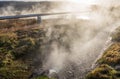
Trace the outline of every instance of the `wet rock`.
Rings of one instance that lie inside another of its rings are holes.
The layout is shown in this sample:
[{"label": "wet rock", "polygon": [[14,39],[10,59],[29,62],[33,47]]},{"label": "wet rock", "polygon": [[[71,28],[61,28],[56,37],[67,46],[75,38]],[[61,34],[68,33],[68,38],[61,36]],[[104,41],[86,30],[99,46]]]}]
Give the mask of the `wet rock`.
[{"label": "wet rock", "polygon": [[35,78],[39,76],[48,76],[49,72],[48,70],[38,69],[39,70],[35,70],[30,76],[29,79]]},{"label": "wet rock", "polygon": [[53,69],[50,69],[49,72],[48,77],[51,78],[59,79],[59,77],[57,71]]},{"label": "wet rock", "polygon": [[115,68],[115,70],[120,71],[120,65],[116,65]]},{"label": "wet rock", "polygon": [[6,78],[4,76],[0,74],[0,79]]}]

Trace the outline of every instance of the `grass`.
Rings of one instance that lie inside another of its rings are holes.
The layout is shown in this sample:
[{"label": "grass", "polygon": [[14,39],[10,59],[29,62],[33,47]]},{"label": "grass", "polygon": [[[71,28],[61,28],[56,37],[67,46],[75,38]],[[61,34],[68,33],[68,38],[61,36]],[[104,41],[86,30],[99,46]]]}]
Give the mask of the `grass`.
[{"label": "grass", "polygon": [[[35,26],[34,25],[36,22],[36,20],[30,19],[22,19],[17,20],[10,20],[0,21],[0,52],[0,79],[28,79],[28,78],[32,73],[32,67],[31,69],[30,64],[32,64],[32,58],[26,56],[30,54],[32,53],[34,55],[36,51],[40,49],[44,36],[44,31],[40,29],[39,28],[39,27],[34,28],[28,26],[31,25]],[[29,27],[30,28],[25,29],[23,29],[27,27]],[[10,30],[13,29],[15,30]],[[45,79],[44,77],[43,79]]]},{"label": "grass", "polygon": [[24,19],[15,19],[11,20],[6,20],[0,21],[0,25],[1,23],[0,28],[1,29],[6,28],[10,29],[11,28],[17,28],[15,27],[19,28],[17,27],[22,27],[30,25],[35,24],[37,21],[33,19],[26,19],[28,20]]}]

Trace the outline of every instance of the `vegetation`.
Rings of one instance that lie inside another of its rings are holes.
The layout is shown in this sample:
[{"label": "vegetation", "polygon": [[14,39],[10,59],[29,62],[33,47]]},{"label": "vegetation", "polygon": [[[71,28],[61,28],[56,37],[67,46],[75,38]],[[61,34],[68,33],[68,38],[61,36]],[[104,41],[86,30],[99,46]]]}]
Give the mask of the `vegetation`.
[{"label": "vegetation", "polygon": [[24,27],[30,25],[35,24],[37,21],[33,19],[29,19],[25,20],[26,19],[22,19],[16,20],[18,19],[15,19],[11,20],[4,20],[0,21],[0,25],[1,23],[0,28],[1,29],[6,28],[7,29],[12,28],[16,27],[14,28],[19,28]]},{"label": "vegetation", "polygon": [[36,78],[34,79],[50,79],[48,77],[44,76],[40,76]]},{"label": "vegetation", "polygon": [[97,62],[96,63],[100,66],[98,66],[90,72],[87,74],[86,79],[120,79],[120,71],[116,69],[116,66],[120,66],[120,27],[116,29],[115,32],[111,35],[112,37],[113,44],[105,51],[100,59],[99,58]]},{"label": "vegetation", "polygon": [[116,64],[120,64],[120,43],[115,43],[113,44],[107,49],[103,55],[98,61],[99,64],[107,64],[113,66],[118,65]]},{"label": "vegetation", "polygon": [[89,79],[119,79],[120,77],[120,76],[117,75],[118,73],[120,75],[120,73],[115,70],[111,67],[105,64],[103,64],[101,65],[95,69],[96,70],[90,71],[92,72],[88,74],[86,78]]},{"label": "vegetation", "polygon": [[[37,26],[38,27],[33,27],[36,22],[36,20],[32,19],[31,20],[27,19],[28,20],[20,19],[18,20],[8,20],[0,21],[0,59],[0,79],[28,79],[32,73],[32,69],[33,69],[31,65],[33,62],[33,56],[37,53],[41,53],[37,51],[40,49],[43,42],[43,39],[45,35],[44,31]],[[98,66],[90,72],[87,74],[86,79],[120,79],[120,71],[115,68],[118,65],[120,65],[120,28],[117,28],[115,32],[111,35],[112,37],[113,44],[105,51],[101,57],[97,62]],[[49,79],[48,77],[44,76],[39,76],[37,77],[32,79]]]},{"label": "vegetation", "polygon": [[[36,23],[36,20],[27,20],[21,19],[23,20],[10,20],[0,21],[1,25],[0,26],[0,57],[0,79],[28,79],[32,72],[32,68],[31,66],[33,58],[32,56],[30,57],[28,57],[26,56],[32,53],[34,57],[34,55],[41,46],[43,39],[44,35],[44,31],[39,28],[38,26],[34,28],[34,27],[31,27],[33,25]],[[30,28],[24,29],[27,27],[29,27]],[[42,77],[38,78],[36,79],[42,79],[40,78]],[[44,79],[48,79],[46,78],[41,78]],[[31,26],[29,26],[30,24]],[[34,54],[33,52],[34,50]]]}]

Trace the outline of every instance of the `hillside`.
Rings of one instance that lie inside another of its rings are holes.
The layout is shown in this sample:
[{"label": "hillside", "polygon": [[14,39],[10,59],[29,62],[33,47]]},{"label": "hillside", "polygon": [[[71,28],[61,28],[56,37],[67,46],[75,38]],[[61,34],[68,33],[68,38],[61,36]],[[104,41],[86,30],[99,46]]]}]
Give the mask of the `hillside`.
[{"label": "hillside", "polygon": [[96,63],[97,63],[97,65],[95,69],[94,68],[91,72],[90,71],[86,77],[86,79],[120,79],[120,27],[118,27],[115,31],[111,36],[112,36],[112,40],[111,41],[113,42],[111,46],[107,47],[109,48],[107,49],[103,52],[103,54],[100,59],[98,59]]},{"label": "hillside", "polygon": [[[37,69],[36,66],[40,67],[41,65],[42,67],[42,51],[41,53],[42,48],[44,48],[45,31],[43,27],[49,23],[49,24],[57,20],[51,20],[48,22],[45,20],[44,19],[41,25],[36,24],[36,20],[34,19],[14,19],[12,20],[1,20],[0,23],[1,24],[0,27],[0,79],[31,79],[29,78],[36,79],[48,79],[45,74],[42,75],[34,73],[34,70]],[[120,27],[115,30],[115,32],[111,35],[112,37],[112,45],[105,51],[101,57],[96,63],[97,65],[95,69],[94,68],[91,72],[90,71],[86,77],[86,79],[119,79],[120,77],[120,38],[119,40],[120,32]],[[39,64],[36,60],[37,55],[41,56],[39,60]],[[54,27],[56,27],[56,29],[60,29],[59,25],[58,25]],[[59,23],[59,21],[65,22],[65,20],[59,20],[58,22]],[[79,22],[84,23],[84,19],[82,22],[82,20]],[[67,28],[68,26],[70,24],[67,24]],[[75,23],[78,24],[80,23]],[[62,43],[61,41],[60,43]],[[33,78],[31,77],[35,77]],[[56,23],[57,24],[57,21]],[[64,27],[65,29],[65,26]]]},{"label": "hillside", "polygon": [[[35,69],[40,69],[36,67],[41,67],[44,59],[42,59],[44,55],[43,56],[42,49],[44,48],[45,40],[45,28],[44,30],[45,25],[52,25],[53,22],[57,20],[59,22],[57,23],[56,21],[56,27],[57,29],[60,25],[60,22],[62,22],[62,25],[66,26],[64,25],[66,24],[65,20],[55,19],[47,20],[43,20],[41,24],[39,25],[35,19],[14,19],[10,20],[1,20],[0,23],[1,24],[0,27],[0,79],[48,79],[45,74],[41,74],[43,75],[36,73]],[[67,27],[68,25],[68,24],[66,25]],[[49,54],[48,52],[47,54]]]},{"label": "hillside", "polygon": [[[35,58],[36,53],[41,53],[36,50],[41,48],[41,46],[44,36],[44,31],[38,27],[40,26],[38,25],[34,25],[36,24],[36,20],[32,19],[26,20],[21,19],[23,20],[10,20],[0,21],[0,39],[0,79],[28,79],[32,73],[33,69],[34,69],[32,65],[34,61],[34,56]],[[41,79],[40,77],[39,79]]]},{"label": "hillside", "polygon": [[60,7],[61,3],[62,5],[63,3],[61,0],[60,2],[56,1],[51,1],[53,2],[49,1],[45,1],[35,2],[31,2],[17,1],[0,1],[0,14],[3,15],[8,15],[9,13],[9,15],[13,14],[20,15],[18,14],[23,14],[28,13],[26,14],[34,13],[49,12],[54,9],[58,7]]}]

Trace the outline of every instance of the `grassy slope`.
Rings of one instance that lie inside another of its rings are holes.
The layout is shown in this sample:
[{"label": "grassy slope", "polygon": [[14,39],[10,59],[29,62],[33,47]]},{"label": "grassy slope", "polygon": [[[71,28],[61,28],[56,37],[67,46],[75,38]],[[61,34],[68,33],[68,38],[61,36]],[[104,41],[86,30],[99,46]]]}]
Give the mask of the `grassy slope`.
[{"label": "grassy slope", "polygon": [[[0,21],[0,79],[28,79],[32,72],[32,66],[31,68],[32,61],[32,57],[29,57],[28,59],[27,55],[32,54],[34,55],[36,52],[38,48],[39,50],[44,36],[44,31],[40,29],[38,28],[40,27],[35,27],[29,26],[36,23],[36,21],[34,20],[8,20],[6,21]],[[36,79],[40,79],[42,78],[38,78]],[[48,78],[44,78],[42,79],[46,79]],[[31,53],[32,52],[34,53]]]},{"label": "grassy slope", "polygon": [[[43,20],[42,24],[40,25],[36,25],[36,20],[32,19],[22,19],[17,20],[6,20],[0,21],[0,79],[28,79],[28,77],[30,77],[33,72],[35,66],[36,60],[34,63],[33,61],[36,56],[39,52],[39,55],[42,53],[38,50],[42,50],[40,49],[44,48],[43,43],[45,35],[45,32],[42,27],[40,26],[45,27],[43,26],[49,23],[50,26],[51,24],[50,23],[57,21],[55,20],[62,21],[59,19],[51,20]],[[36,78],[34,79],[49,79],[45,76],[40,76]],[[60,23],[58,22],[56,22],[56,25]],[[62,22],[64,22],[63,19]],[[64,26],[64,23],[63,24]]]},{"label": "grassy slope", "polygon": [[[37,50],[38,49],[40,49],[44,36],[44,31],[38,27],[31,26],[37,22],[35,20],[31,20],[27,19],[29,20],[14,20],[4,21],[0,21],[0,79],[28,79],[28,78],[32,73],[32,66],[31,68],[32,61],[32,57],[26,57],[30,54],[33,54],[38,53]],[[114,34],[112,34],[113,39],[112,40],[114,43],[105,51],[103,55],[97,62],[99,65],[86,76],[86,79],[120,79],[120,71],[116,70],[115,69],[116,65],[120,65],[120,28],[118,28]],[[48,79],[47,77],[43,76],[42,77],[38,77],[35,79]],[[30,53],[33,51],[34,51],[34,53]]]},{"label": "grassy slope", "polygon": [[116,66],[120,66],[120,27],[118,28],[117,28],[115,32],[112,34],[112,38],[113,44],[106,50],[102,56],[97,62],[99,65],[99,66],[95,68],[95,69],[88,73],[88,76],[87,74],[86,79],[120,79],[120,73],[119,69],[116,69]]}]

